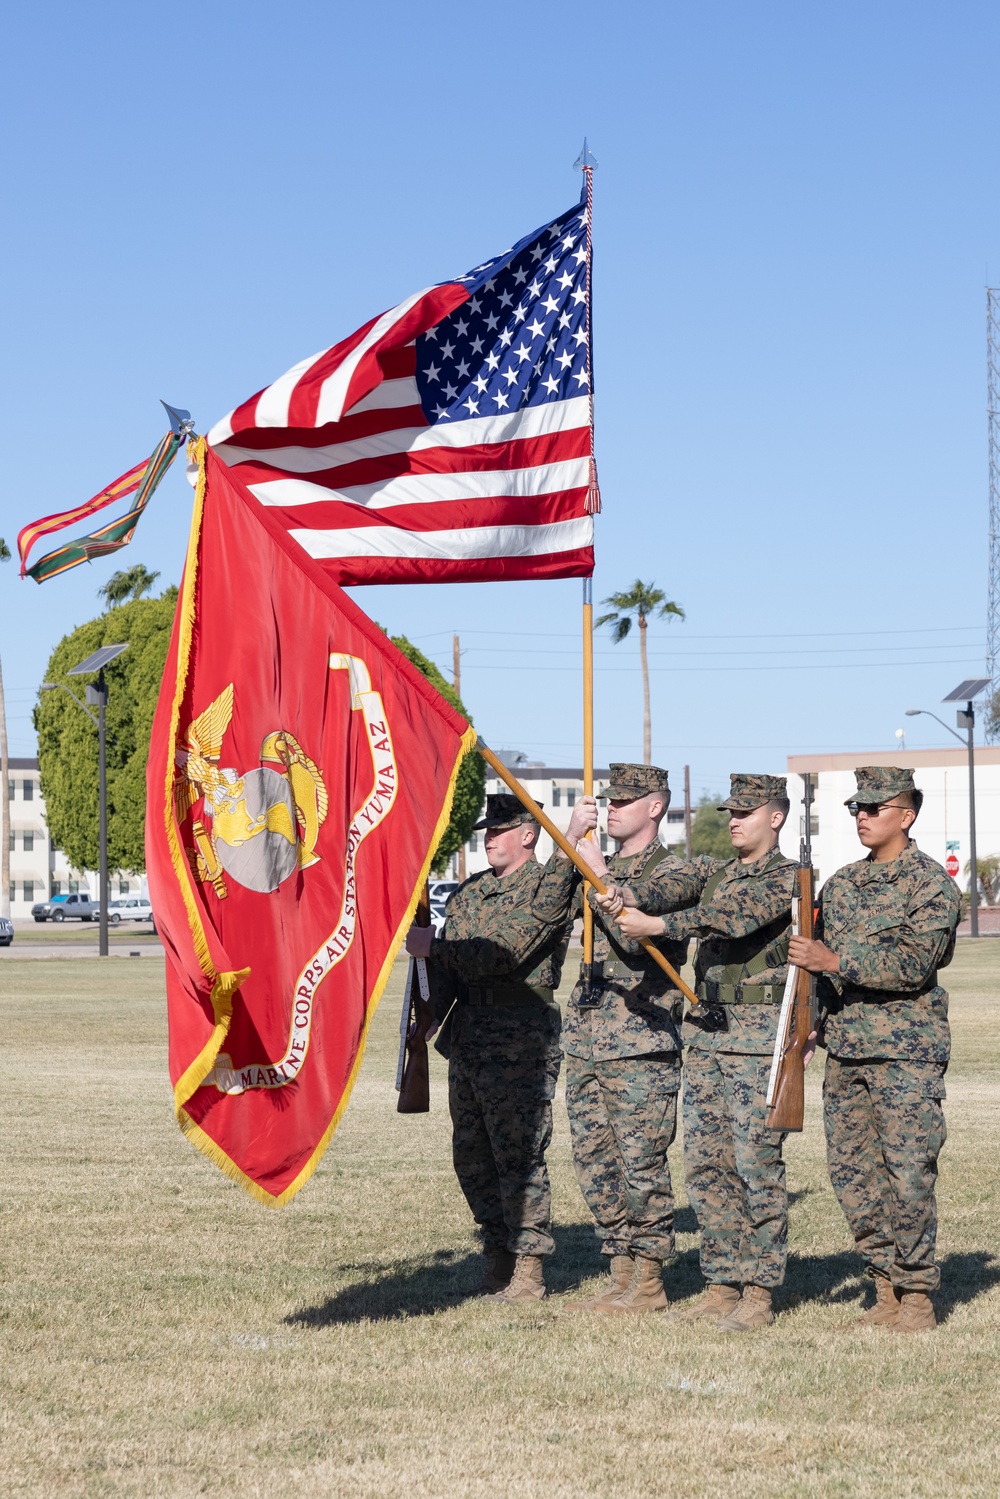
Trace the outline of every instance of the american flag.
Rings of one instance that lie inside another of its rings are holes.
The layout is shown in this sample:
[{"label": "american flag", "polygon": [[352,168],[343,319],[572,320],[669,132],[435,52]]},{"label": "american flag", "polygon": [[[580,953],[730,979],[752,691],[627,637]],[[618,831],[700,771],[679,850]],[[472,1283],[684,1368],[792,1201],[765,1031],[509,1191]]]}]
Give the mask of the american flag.
[{"label": "american flag", "polygon": [[221,421],[210,431],[207,441],[298,542],[343,585],[591,576],[593,569],[593,521],[587,501],[592,472],[586,204],[581,203],[469,273],[415,294],[336,345],[300,363]]}]

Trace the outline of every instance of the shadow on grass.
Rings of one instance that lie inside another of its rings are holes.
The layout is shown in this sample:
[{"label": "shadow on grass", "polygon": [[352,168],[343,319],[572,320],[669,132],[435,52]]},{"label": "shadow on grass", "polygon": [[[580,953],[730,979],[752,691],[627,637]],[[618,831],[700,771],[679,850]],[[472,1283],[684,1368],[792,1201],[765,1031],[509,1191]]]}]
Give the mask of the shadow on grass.
[{"label": "shadow on grass", "polygon": [[[820,1300],[834,1304],[855,1303],[861,1296],[866,1306],[874,1305],[874,1288],[864,1272],[861,1257],[851,1251],[808,1257],[790,1256],[783,1290],[780,1294],[782,1307],[787,1309],[802,1303]],[[938,1320],[945,1321],[957,1307],[973,1301],[1000,1283],[1000,1261],[987,1250],[948,1253],[940,1262],[941,1286],[933,1297]]]},{"label": "shadow on grass", "polygon": [[[363,1273],[367,1278],[347,1286],[319,1304],[302,1308],[283,1319],[286,1325],[315,1328],[364,1320],[383,1321],[432,1315],[476,1296],[483,1272],[483,1260],[479,1253],[441,1250],[432,1255],[385,1265],[375,1261],[344,1264],[342,1270]],[[554,1295],[576,1288],[583,1280],[601,1275],[607,1267],[593,1229],[588,1223],[554,1227],[556,1253],[546,1263],[546,1283]],[[667,1270],[673,1299],[693,1295],[700,1285],[696,1253],[683,1255]],[[677,1216],[677,1231],[694,1233],[697,1224],[691,1209],[681,1209]]]}]

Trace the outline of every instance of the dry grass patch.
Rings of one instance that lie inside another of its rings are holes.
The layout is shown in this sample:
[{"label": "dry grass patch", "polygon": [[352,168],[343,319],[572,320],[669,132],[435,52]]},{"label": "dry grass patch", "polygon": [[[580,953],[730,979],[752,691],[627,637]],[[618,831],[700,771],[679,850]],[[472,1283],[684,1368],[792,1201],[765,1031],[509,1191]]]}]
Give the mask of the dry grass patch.
[{"label": "dry grass patch", "polygon": [[[955,1040],[941,1189],[944,1326],[916,1340],[838,1331],[861,1304],[859,1269],[825,1175],[816,1071],[806,1133],[788,1144],[793,1253],[781,1318],[771,1332],[737,1340],[641,1318],[626,1324],[564,1312],[566,1293],[599,1272],[594,1242],[572,1174],[565,1116],[559,1108],[552,1158],[559,1250],[548,1275],[555,1294],[538,1308],[497,1308],[470,1298],[480,1270],[467,1212],[451,1171],[443,1065],[436,1059],[431,1117],[397,1117],[392,1090],[400,968],[377,1020],[354,1101],[316,1179],[280,1213],[258,1206],[186,1145],[174,1124],[165,1070],[162,963],[23,961],[5,954],[0,967],[0,1022],[4,1039],[2,1381],[0,1464],[6,1493],[40,1495],[270,1495],[286,1485],[300,1495],[579,1499],[658,1496],[926,1496],[999,1493],[1000,1233],[995,1216],[1000,1162],[1000,1101],[994,1021],[1000,942],[961,943],[951,978]],[[684,1204],[673,1295],[692,1295],[698,1284],[694,1217]]]}]

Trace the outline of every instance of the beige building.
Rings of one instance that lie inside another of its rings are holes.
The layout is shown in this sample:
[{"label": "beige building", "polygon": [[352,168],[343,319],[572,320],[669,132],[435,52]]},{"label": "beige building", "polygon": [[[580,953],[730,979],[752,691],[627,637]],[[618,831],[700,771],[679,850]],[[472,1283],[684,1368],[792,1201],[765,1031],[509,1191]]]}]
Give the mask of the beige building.
[{"label": "beige building", "polygon": [[[577,800],[583,793],[583,768],[552,767],[511,753],[504,753],[500,756],[561,831],[565,831]],[[684,811],[682,798],[679,805],[672,804],[661,827],[661,838],[667,844],[684,844]],[[466,846],[466,873],[471,874],[488,867],[483,847],[482,833],[472,835]],[[553,840],[542,830],[538,846],[538,857],[543,863],[553,851]],[[606,814],[602,808],[599,824],[599,837],[602,851],[612,850],[606,831]],[[509,788],[491,773],[486,782],[487,795],[505,791]],[[601,768],[594,771],[595,788],[599,793],[608,779],[608,768]],[[457,878],[457,857],[453,857],[448,874],[450,878]]]},{"label": "beige building", "polygon": [[[99,887],[97,873],[73,869],[62,852],[51,843],[45,817],[45,804],[41,792],[38,759],[11,757],[8,762],[8,801],[10,861],[10,915],[15,919],[30,917],[32,905],[53,895],[85,891],[97,899]],[[141,875],[116,870],[110,878],[110,897],[144,892],[145,882]]]},{"label": "beige building", "polygon": [[[856,791],[854,768],[860,765],[896,765],[913,770],[916,785],[924,792],[924,804],[913,831],[914,839],[927,854],[945,865],[950,854],[959,861],[958,881],[963,890],[970,886],[965,864],[970,860],[968,753],[959,747],[916,751],[861,752],[789,756],[787,762],[789,794],[793,806],[781,843],[788,857],[797,857],[803,824],[802,801],[804,773],[812,775],[815,794],[813,809],[813,860],[821,881],[841,866],[865,856],[857,838],[854,822],[843,803]],[[975,781],[977,854],[980,859],[1000,852],[1000,747],[975,748]]]}]

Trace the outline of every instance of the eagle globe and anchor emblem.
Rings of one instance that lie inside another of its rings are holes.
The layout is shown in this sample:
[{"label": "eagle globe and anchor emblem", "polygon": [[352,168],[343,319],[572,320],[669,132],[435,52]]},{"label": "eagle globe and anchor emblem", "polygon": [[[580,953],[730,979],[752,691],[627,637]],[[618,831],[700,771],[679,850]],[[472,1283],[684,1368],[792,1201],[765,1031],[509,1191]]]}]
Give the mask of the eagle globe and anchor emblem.
[{"label": "eagle globe and anchor emblem", "polygon": [[259,893],[270,893],[297,870],[305,870],[320,861],[315,849],[319,831],[328,813],[328,794],[319,769],[288,729],[277,729],[266,734],[260,746],[260,766],[243,772],[221,766],[222,743],[233,714],[234,687],[231,683],[189,726],[175,760],[181,775],[174,784],[177,822],[181,824],[201,796],[204,811],[191,822],[195,846],[186,850],[197,879],[211,884],[219,900],[229,897],[227,879]]}]

